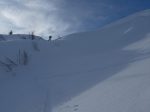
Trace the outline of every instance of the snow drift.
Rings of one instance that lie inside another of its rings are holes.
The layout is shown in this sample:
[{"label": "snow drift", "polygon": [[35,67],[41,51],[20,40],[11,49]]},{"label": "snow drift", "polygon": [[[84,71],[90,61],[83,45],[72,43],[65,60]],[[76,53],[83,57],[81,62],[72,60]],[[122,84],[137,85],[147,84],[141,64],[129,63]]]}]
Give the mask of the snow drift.
[{"label": "snow drift", "polygon": [[[150,64],[150,44],[149,46],[150,38],[150,10],[146,10],[127,17],[114,23],[106,26],[98,31],[86,32],[68,35],[68,36],[52,41],[47,41],[40,39],[35,40],[25,39],[20,39],[21,35],[15,35],[16,39],[1,41],[0,44],[0,86],[0,111],[5,112],[72,112],[110,112],[135,112],[139,111],[150,112],[150,86],[149,88],[150,80],[150,72],[149,68]],[[23,53],[26,53],[28,63],[24,64],[19,62],[25,60]],[[8,69],[7,65],[11,66],[11,70]],[[13,61],[16,65],[11,65]],[[3,38],[7,38],[4,35]]]}]

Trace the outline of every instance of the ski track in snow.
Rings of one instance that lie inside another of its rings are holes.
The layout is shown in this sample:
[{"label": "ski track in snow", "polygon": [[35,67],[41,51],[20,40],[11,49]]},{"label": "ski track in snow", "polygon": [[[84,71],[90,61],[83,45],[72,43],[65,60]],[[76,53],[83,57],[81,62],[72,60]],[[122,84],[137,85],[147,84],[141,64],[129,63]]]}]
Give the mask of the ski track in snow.
[{"label": "ski track in snow", "polygon": [[132,28],[134,27],[129,27],[125,32],[124,30],[124,34],[126,34],[134,29]]}]

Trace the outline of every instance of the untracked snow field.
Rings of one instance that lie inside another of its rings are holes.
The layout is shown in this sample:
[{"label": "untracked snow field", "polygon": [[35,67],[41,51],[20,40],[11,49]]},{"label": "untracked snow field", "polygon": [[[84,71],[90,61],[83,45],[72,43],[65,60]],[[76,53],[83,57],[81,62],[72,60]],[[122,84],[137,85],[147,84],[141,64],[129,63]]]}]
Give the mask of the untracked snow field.
[{"label": "untracked snow field", "polygon": [[100,30],[88,32],[83,32],[69,35],[57,40],[48,41],[44,40],[39,37],[35,40],[31,40],[27,35],[18,35],[12,36],[0,35],[0,108],[0,112],[150,112],[150,63],[150,10],[146,10],[127,17],[116,22],[106,26]]}]

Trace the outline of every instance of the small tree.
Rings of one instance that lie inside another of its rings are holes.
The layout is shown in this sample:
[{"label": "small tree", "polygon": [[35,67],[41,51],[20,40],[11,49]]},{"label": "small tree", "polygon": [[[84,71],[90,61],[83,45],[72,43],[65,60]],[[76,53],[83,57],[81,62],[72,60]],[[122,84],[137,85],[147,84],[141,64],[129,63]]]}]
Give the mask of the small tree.
[{"label": "small tree", "polygon": [[34,32],[32,32],[31,37],[31,38],[33,41],[35,37]]},{"label": "small tree", "polygon": [[12,29],[9,33],[9,35],[12,35],[13,33]]},{"label": "small tree", "polygon": [[51,41],[52,37],[53,36],[49,36],[49,40],[47,41]]}]

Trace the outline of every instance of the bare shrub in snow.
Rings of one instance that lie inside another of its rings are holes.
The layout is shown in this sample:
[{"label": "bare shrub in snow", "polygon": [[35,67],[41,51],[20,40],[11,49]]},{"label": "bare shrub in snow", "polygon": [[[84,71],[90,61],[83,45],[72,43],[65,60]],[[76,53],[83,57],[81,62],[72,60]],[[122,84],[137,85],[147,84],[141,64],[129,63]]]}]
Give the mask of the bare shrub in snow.
[{"label": "bare shrub in snow", "polygon": [[7,57],[4,58],[6,58],[6,62],[10,64],[12,66],[17,66],[17,63],[13,60]]},{"label": "bare shrub in snow", "polygon": [[27,52],[25,51],[23,51],[22,62],[23,60],[23,65],[27,65],[28,63],[29,58]]},{"label": "bare shrub in snow", "polygon": [[6,63],[7,62],[0,61],[0,66],[5,68],[7,72],[8,72],[12,71],[13,67],[12,69],[11,65]]},{"label": "bare shrub in snow", "polygon": [[40,51],[38,44],[36,42],[32,42],[32,46],[35,51]]},{"label": "bare shrub in snow", "polygon": [[19,50],[18,59],[18,64],[21,65],[27,65],[29,61],[29,57],[27,52],[24,50],[23,51]]},{"label": "bare shrub in snow", "polygon": [[15,68],[20,65],[24,65],[24,66],[28,64],[29,62],[29,57],[28,53],[24,50],[23,51],[19,50],[19,53],[17,57],[17,61],[16,59],[8,58],[10,57],[5,57],[5,60],[3,61],[0,60],[0,66],[6,70],[6,72],[10,72],[11,71]]}]

